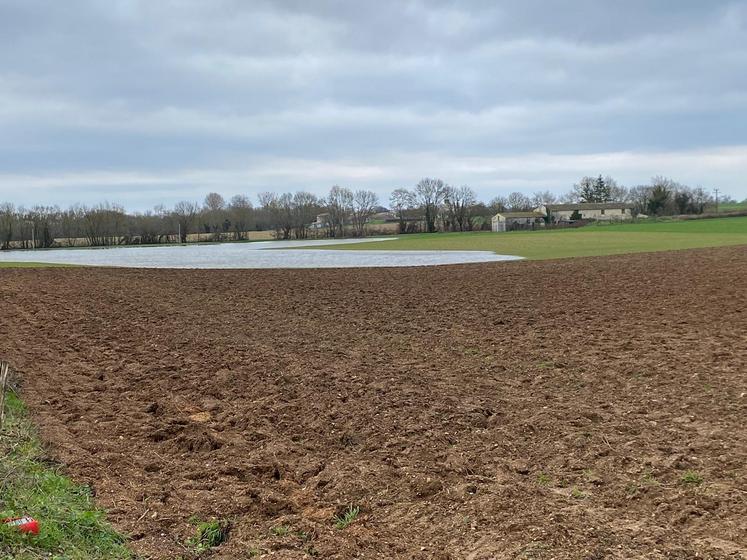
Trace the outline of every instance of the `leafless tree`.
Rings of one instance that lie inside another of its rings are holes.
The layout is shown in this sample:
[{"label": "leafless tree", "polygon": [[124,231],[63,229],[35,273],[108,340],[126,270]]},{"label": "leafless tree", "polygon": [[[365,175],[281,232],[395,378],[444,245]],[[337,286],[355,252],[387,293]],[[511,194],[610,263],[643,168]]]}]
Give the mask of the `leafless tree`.
[{"label": "leafless tree", "polygon": [[522,211],[530,211],[532,208],[532,203],[529,197],[519,192],[513,192],[508,195],[506,203],[509,210],[513,212]]},{"label": "leafless tree", "polygon": [[508,203],[505,197],[495,197],[489,201],[488,208],[491,216],[501,212],[505,212],[508,207]]},{"label": "leafless tree", "polygon": [[225,210],[226,206],[225,200],[222,195],[212,192],[205,196],[202,210],[200,213],[200,222],[205,233],[211,233],[214,239],[220,238],[222,233],[227,233],[230,226]]},{"label": "leafless tree", "polygon": [[282,210],[280,204],[278,194],[271,192],[263,192],[258,195],[258,198],[260,208],[270,228],[271,229],[275,230],[275,237],[280,238],[282,234],[281,221],[281,214]]},{"label": "leafless tree", "polygon": [[17,221],[14,204],[9,203],[0,204],[0,249],[9,249],[14,233],[14,227]]},{"label": "leafless tree", "polygon": [[212,192],[207,194],[204,200],[204,206],[207,210],[214,211],[218,211],[223,210],[226,206],[225,200],[222,195]]},{"label": "leafless tree", "polygon": [[414,193],[404,188],[398,188],[393,191],[390,197],[390,205],[392,210],[396,213],[399,223],[399,233],[407,233],[407,213],[415,207],[416,203],[416,198]]},{"label": "leafless tree", "polygon": [[444,199],[447,185],[440,179],[423,178],[415,187],[415,194],[417,202],[423,212],[427,232],[431,233],[436,231],[436,219]]},{"label": "leafless tree", "polygon": [[327,200],[327,209],[329,216],[328,220],[330,237],[340,237],[344,236],[344,231],[345,223],[349,221],[349,217],[351,213],[353,204],[353,194],[351,190],[346,188],[335,185],[330,190]]},{"label": "leafless tree", "polygon": [[298,239],[304,239],[308,237],[308,227],[314,220],[320,208],[319,199],[311,193],[304,191],[295,192],[292,199],[292,221],[294,236]]},{"label": "leafless tree", "polygon": [[60,230],[62,237],[66,240],[67,246],[72,247],[76,245],[79,238],[84,236],[80,226],[83,218],[83,213],[82,208],[78,205],[74,205],[60,213]]},{"label": "leafless tree", "polygon": [[254,210],[250,199],[244,195],[235,195],[231,200],[228,209],[231,224],[233,231],[234,239],[241,240],[246,238],[246,232],[250,229],[253,224],[254,218]]},{"label": "leafless tree", "polygon": [[470,209],[476,202],[476,196],[474,191],[468,186],[456,187],[447,186],[445,190],[445,196],[444,201],[446,206],[448,219],[450,226],[453,231],[468,231],[472,229],[470,213]]},{"label": "leafless tree", "polygon": [[363,237],[365,233],[365,225],[370,218],[375,212],[378,205],[378,197],[375,192],[368,190],[358,190],[354,192],[351,209],[351,219],[356,237]]},{"label": "leafless tree", "polygon": [[614,202],[630,202],[630,198],[629,189],[623,185],[619,185],[617,182],[610,178],[609,178],[609,186],[610,200]]},{"label": "leafless tree", "polygon": [[174,206],[173,215],[177,223],[180,235],[180,242],[184,244],[187,240],[187,237],[194,224],[196,216],[199,210],[198,204],[190,201],[180,201]]},{"label": "leafless tree", "polygon": [[552,204],[557,202],[557,196],[550,191],[546,190],[536,192],[532,195],[531,202],[532,206],[536,208],[541,206],[546,205]]}]

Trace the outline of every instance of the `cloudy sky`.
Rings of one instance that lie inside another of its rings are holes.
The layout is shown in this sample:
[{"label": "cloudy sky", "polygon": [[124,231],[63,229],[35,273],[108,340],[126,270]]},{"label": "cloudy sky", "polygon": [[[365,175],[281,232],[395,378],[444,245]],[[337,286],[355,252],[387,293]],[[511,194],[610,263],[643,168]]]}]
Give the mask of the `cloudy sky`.
[{"label": "cloudy sky", "polygon": [[472,1],[468,2],[416,1],[89,0],[0,0],[0,199],[22,204],[112,201],[139,210],[184,199],[201,200],[208,190],[232,194],[305,189],[322,195],[334,184],[375,189],[385,201],[392,188],[414,185],[422,176],[437,176],[455,185],[469,184],[485,199],[513,191],[568,190],[582,174],[609,174],[628,186],[647,182],[655,173],[725,192],[739,199],[747,197],[747,1],[663,0]]}]

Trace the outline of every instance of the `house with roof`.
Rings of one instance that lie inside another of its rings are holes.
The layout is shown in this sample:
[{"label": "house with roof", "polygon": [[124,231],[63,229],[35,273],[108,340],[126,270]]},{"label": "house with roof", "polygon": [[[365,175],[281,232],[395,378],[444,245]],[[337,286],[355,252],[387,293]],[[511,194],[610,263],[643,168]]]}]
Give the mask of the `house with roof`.
[{"label": "house with roof", "polygon": [[579,220],[618,221],[631,220],[633,216],[632,212],[633,208],[631,204],[619,202],[609,203],[576,203],[543,205],[532,211],[512,212],[500,212],[491,218],[492,231],[501,232],[519,229],[533,229],[544,227],[546,223],[555,224],[563,222],[571,222]]},{"label": "house with roof", "polygon": [[501,212],[492,217],[491,223],[493,232],[502,232],[520,229],[533,229],[545,226],[545,218],[546,214],[537,210],[538,211],[516,212]]},{"label": "house with roof", "polygon": [[632,211],[633,205],[622,202],[610,202],[608,203],[586,203],[552,204],[541,207],[537,209],[547,216],[549,222],[553,223],[577,220],[620,221],[629,220],[633,218]]}]

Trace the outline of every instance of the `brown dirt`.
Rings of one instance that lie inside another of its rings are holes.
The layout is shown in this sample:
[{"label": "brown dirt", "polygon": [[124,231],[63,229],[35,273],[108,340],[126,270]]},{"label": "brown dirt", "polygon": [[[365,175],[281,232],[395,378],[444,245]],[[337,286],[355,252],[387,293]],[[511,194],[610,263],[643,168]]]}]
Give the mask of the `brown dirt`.
[{"label": "brown dirt", "polygon": [[[232,523],[229,540],[214,551],[214,558],[244,558],[253,550],[274,552],[274,558],[430,558],[443,559],[744,558],[747,528],[747,247],[643,255],[414,269],[286,271],[175,271],[88,269],[0,270],[0,351],[25,377],[23,392],[51,452],[77,481],[91,484],[116,527],[132,536],[133,549],[154,558],[190,557],[183,544],[194,531],[189,516],[228,518]],[[346,529],[335,529],[332,518],[349,504],[361,506],[361,517]],[[680,479],[689,469],[702,475],[702,485],[687,485]],[[290,526],[289,535],[273,535],[272,527]]]}]

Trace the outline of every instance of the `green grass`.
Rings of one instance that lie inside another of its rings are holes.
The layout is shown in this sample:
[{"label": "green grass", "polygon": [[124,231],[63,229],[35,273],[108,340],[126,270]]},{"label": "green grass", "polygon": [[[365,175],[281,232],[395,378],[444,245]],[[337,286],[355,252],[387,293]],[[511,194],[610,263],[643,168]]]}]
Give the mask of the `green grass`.
[{"label": "green grass", "polygon": [[11,391],[6,402],[6,422],[0,434],[0,518],[19,517],[28,514],[40,522],[39,536],[27,535],[0,524],[0,557],[21,560],[55,559],[64,560],[128,559],[133,557],[124,544],[124,538],[112,530],[105,521],[103,512],[94,507],[90,488],[73,483],[47,461],[37,436],[20,400]]},{"label": "green grass", "polygon": [[638,223],[588,226],[583,228],[540,231],[444,233],[400,235],[398,239],[360,244],[323,246],[319,249],[360,250],[479,250],[519,256],[534,260],[676,250],[735,245],[747,245],[747,217],[735,217],[699,220],[667,221],[650,221]]},{"label": "green grass", "polygon": [[272,527],[270,531],[274,536],[283,537],[287,536],[291,531],[291,527],[287,525],[281,525]]},{"label": "green grass", "polygon": [[336,528],[341,530],[346,528],[354,522],[357,518],[360,512],[360,508],[351,505],[347,509],[342,516],[336,516],[334,520]]},{"label": "green grass", "polygon": [[228,521],[224,520],[213,520],[198,523],[194,536],[189,540],[188,544],[192,546],[197,553],[200,554],[223,543],[227,538],[230,525]]},{"label": "green grass", "polygon": [[718,212],[741,211],[747,210],[747,200],[741,202],[729,203],[719,203]]},{"label": "green grass", "polygon": [[0,262],[0,268],[27,268],[50,267],[63,267],[74,266],[76,265],[55,264],[51,263],[31,262]]},{"label": "green grass", "polygon": [[681,480],[684,484],[696,485],[700,485],[704,480],[702,476],[697,472],[692,470],[688,470],[682,475]]},{"label": "green grass", "polygon": [[537,483],[541,486],[548,486],[552,481],[551,477],[548,474],[541,472],[537,475]]}]

